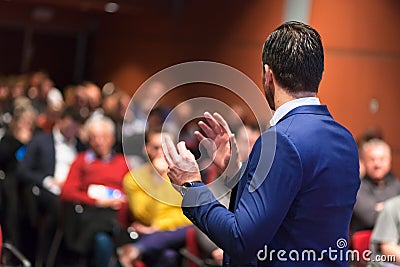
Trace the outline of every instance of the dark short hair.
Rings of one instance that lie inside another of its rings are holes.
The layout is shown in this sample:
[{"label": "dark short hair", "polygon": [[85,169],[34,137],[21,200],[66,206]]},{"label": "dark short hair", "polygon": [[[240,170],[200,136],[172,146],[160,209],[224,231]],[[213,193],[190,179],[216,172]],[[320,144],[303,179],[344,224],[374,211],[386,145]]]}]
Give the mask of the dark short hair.
[{"label": "dark short hair", "polygon": [[262,53],[262,62],[270,67],[273,73],[277,83],[291,94],[295,94],[301,92],[313,92],[317,93],[324,69],[324,55],[323,48],[320,36],[318,32],[310,26],[300,22],[292,21],[283,24],[271,33],[265,42]]},{"label": "dark short hair", "polygon": [[80,109],[76,107],[68,106],[62,111],[61,115],[61,119],[67,118],[68,117],[72,119],[74,121],[80,124],[84,124],[87,118],[81,115],[80,110]]}]

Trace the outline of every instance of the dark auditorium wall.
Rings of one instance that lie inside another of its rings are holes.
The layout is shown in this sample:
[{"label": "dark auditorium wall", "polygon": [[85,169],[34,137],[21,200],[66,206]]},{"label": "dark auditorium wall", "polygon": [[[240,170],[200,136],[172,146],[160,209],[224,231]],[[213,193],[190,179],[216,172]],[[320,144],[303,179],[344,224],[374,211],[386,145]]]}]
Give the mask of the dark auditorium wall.
[{"label": "dark auditorium wall", "polygon": [[[94,75],[101,81],[113,80],[117,85],[131,93],[144,81],[159,70],[177,63],[193,60],[209,60],[221,62],[237,68],[253,79],[260,88],[261,67],[260,60],[261,47],[268,33],[283,20],[285,1],[244,1],[220,2],[216,1],[211,5],[195,4],[179,15],[154,13],[149,12],[135,17],[114,18],[109,16],[103,20],[95,40]],[[320,31],[322,36],[326,55],[325,73],[321,84],[319,97],[329,106],[331,112],[336,119],[350,129],[356,138],[368,129],[377,128],[383,132],[384,137],[393,148],[395,173],[400,176],[400,129],[395,118],[400,115],[400,30],[400,2],[396,0],[351,0],[323,1],[313,0],[311,5],[309,23]],[[370,111],[371,99],[376,99],[380,107],[375,114]],[[183,91],[187,97],[197,93]],[[206,90],[207,86],[200,88]]]},{"label": "dark auditorium wall", "polygon": [[[130,93],[134,92],[147,78],[164,68],[187,61],[206,60],[224,63],[236,68],[248,75],[260,86],[261,46],[265,40],[266,34],[274,29],[282,20],[283,5],[284,1],[269,1],[268,9],[262,4],[263,11],[259,10],[261,2],[225,1],[207,1],[207,4],[197,1],[188,2],[181,14],[175,14],[171,12],[150,12],[139,14],[134,17],[121,17],[105,16],[101,22],[95,41],[94,73],[96,77],[104,82],[112,80]],[[203,94],[208,85],[196,87],[203,92],[194,92],[193,88],[181,92],[187,96]]]}]

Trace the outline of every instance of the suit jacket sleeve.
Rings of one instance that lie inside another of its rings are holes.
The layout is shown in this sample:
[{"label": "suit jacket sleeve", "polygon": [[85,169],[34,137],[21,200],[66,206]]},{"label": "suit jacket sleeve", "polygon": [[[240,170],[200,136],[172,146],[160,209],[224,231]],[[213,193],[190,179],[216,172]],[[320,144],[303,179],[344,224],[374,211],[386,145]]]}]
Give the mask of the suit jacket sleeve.
[{"label": "suit jacket sleeve", "polygon": [[300,157],[295,147],[288,137],[273,130],[269,130],[257,141],[249,158],[249,163],[239,183],[244,185],[243,190],[239,188],[234,212],[230,212],[224,206],[214,199],[207,187],[198,187],[190,188],[186,194],[182,203],[184,214],[208,236],[214,242],[226,252],[234,262],[241,263],[247,262],[254,258],[259,250],[269,243],[281,224],[301,186],[303,172]]}]

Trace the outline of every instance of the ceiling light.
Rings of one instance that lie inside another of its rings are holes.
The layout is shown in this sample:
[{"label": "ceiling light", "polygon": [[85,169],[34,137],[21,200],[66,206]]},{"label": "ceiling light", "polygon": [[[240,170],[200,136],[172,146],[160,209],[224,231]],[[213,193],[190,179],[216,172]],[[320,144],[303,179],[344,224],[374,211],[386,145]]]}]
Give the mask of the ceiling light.
[{"label": "ceiling light", "polygon": [[104,7],[104,11],[110,13],[114,13],[118,11],[119,9],[119,5],[117,3],[113,2],[109,2],[107,3],[106,3]]},{"label": "ceiling light", "polygon": [[34,20],[44,22],[48,22],[52,20],[54,16],[54,11],[52,8],[48,7],[38,6],[39,7],[35,7],[32,11],[31,16]]}]

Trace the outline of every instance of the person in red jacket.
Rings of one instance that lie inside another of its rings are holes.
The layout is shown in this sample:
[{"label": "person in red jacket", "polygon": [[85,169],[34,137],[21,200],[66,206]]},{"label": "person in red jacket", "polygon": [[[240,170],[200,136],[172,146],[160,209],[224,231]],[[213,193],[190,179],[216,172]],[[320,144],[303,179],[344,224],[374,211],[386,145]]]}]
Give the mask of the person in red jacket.
[{"label": "person in red jacket", "polygon": [[114,136],[115,128],[114,124],[109,118],[101,116],[95,116],[87,122],[86,127],[89,139],[90,150],[78,155],[77,159],[73,163],[61,193],[61,199],[65,202],[73,203],[72,216],[72,222],[65,221],[66,244],[72,250],[81,254],[90,255],[92,260],[91,266],[107,266],[110,260],[114,250],[112,235],[119,226],[117,213],[126,203],[123,192],[122,183],[124,175],[128,172],[128,167],[122,154],[114,153],[112,149],[115,140]]}]

